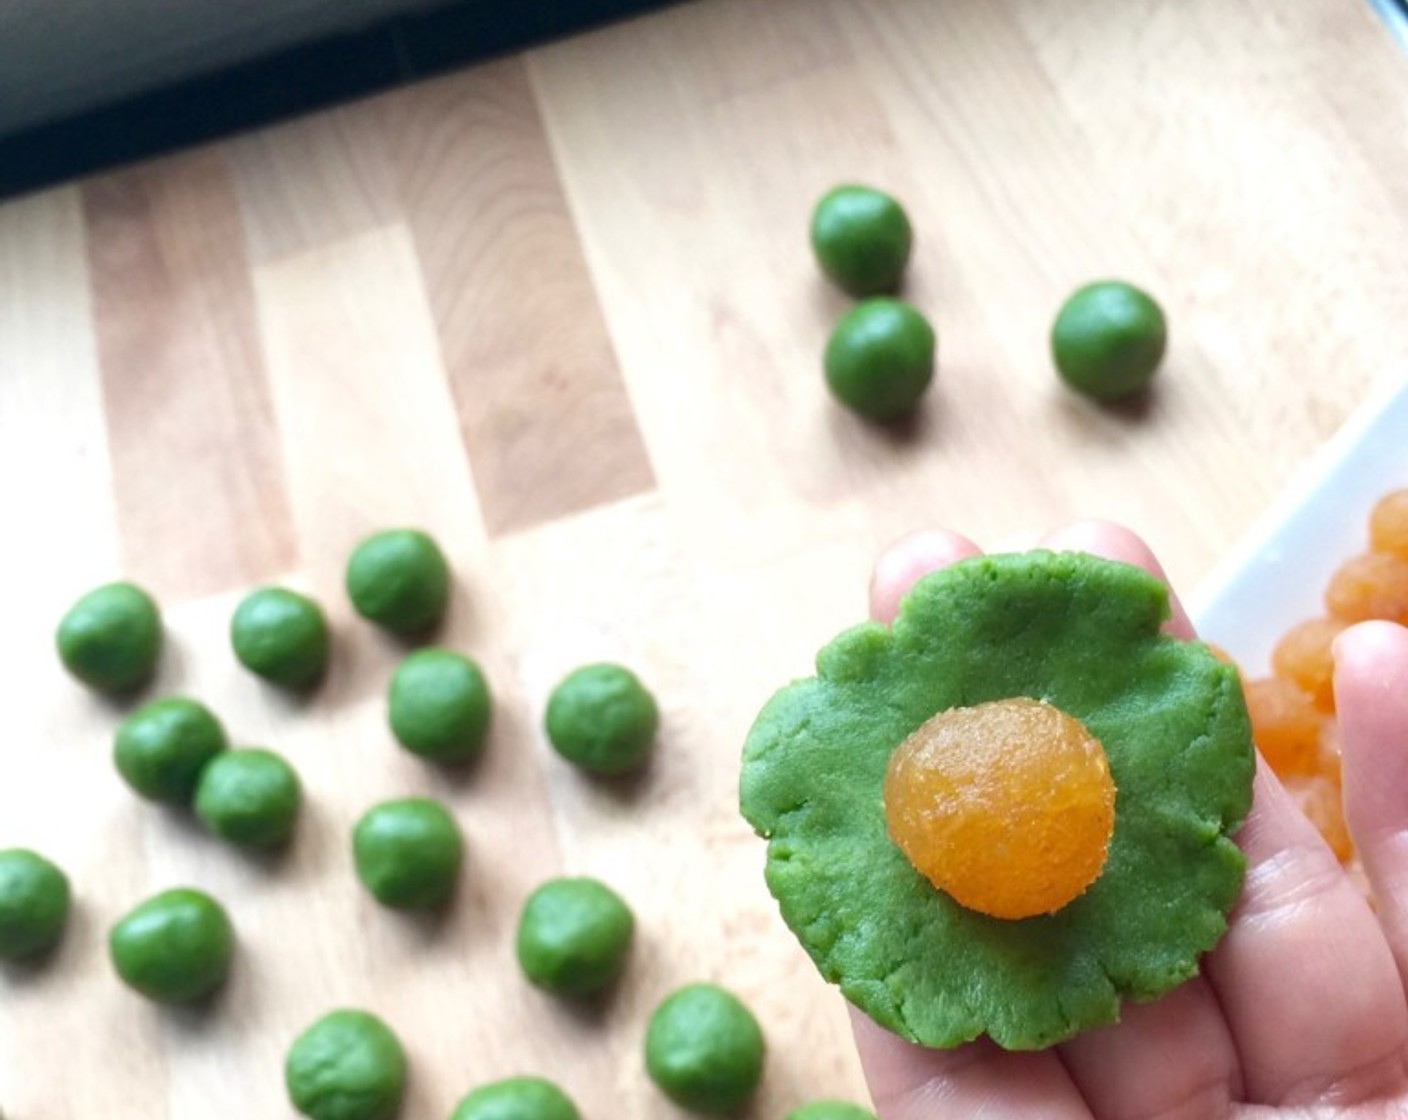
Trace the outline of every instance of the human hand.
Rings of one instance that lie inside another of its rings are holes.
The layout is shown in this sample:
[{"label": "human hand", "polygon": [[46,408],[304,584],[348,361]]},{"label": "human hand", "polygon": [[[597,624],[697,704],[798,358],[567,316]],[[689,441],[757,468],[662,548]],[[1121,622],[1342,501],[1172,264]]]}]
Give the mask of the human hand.
[{"label": "human hand", "polygon": [[[1236,839],[1248,858],[1244,890],[1222,942],[1203,960],[1201,974],[1154,1003],[1126,1003],[1120,1023],[1086,1033],[1047,1051],[1005,1052],[985,1038],[945,1052],[905,1043],[852,1008],[853,1031],[881,1120],[1206,1120],[1287,1117],[1381,1120],[1408,1117],[1408,629],[1371,621],[1346,630],[1335,645],[1335,689],[1342,744],[1345,815],[1376,904],[1372,907],[1266,765],[1258,764],[1251,811]],[[924,532],[904,539],[879,558],[870,589],[871,616],[888,624],[905,592],[921,575],[981,551],[969,540],[948,532]],[[1163,580],[1165,575],[1147,546],[1128,530],[1103,522],[1078,522],[1044,539],[1042,547],[1086,552],[1138,565]],[[1181,638],[1194,636],[1186,614],[1174,596],[1170,631]]]}]

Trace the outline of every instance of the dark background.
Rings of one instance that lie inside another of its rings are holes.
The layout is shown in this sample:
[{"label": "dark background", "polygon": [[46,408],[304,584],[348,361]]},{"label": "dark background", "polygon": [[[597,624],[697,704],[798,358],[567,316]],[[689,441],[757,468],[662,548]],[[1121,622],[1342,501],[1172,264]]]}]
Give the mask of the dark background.
[{"label": "dark background", "polygon": [[0,197],[12,196],[118,164],[255,127],[280,119],[447,71],[463,65],[663,6],[664,0],[497,0],[491,3],[462,3],[429,13],[400,17],[357,33],[327,39],[5,137],[0,139]]}]

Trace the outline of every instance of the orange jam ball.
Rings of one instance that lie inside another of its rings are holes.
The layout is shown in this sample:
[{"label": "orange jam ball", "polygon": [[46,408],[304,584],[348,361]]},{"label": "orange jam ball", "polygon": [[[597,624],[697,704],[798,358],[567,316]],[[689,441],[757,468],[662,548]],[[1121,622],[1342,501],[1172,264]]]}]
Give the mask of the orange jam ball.
[{"label": "orange jam ball", "polygon": [[1278,775],[1313,774],[1319,770],[1321,732],[1325,717],[1307,694],[1291,681],[1278,677],[1244,681],[1244,692],[1254,741],[1267,762]]},{"label": "orange jam ball", "polygon": [[1370,544],[1374,551],[1390,554],[1408,561],[1408,489],[1391,492],[1380,499],[1371,512],[1369,523]]},{"label": "orange jam ball", "polygon": [[1054,912],[1082,894],[1103,869],[1114,824],[1115,789],[1103,747],[1078,720],[1048,704],[1024,697],[941,711],[923,724],[893,752],[889,762],[883,792],[888,834],[918,872],[964,907],[998,918],[1018,919]]},{"label": "orange jam ball", "polygon": [[1327,712],[1334,711],[1332,642],[1347,625],[1341,620],[1328,618],[1312,618],[1299,623],[1286,632],[1274,647],[1271,658],[1273,672],[1295,684],[1312,698],[1317,707]]},{"label": "orange jam ball", "polygon": [[1313,776],[1293,778],[1285,786],[1306,817],[1317,829],[1340,861],[1345,864],[1353,858],[1354,849],[1344,818],[1340,789],[1326,777]]},{"label": "orange jam ball", "polygon": [[1348,622],[1382,619],[1408,624],[1408,560],[1381,552],[1368,552],[1350,558],[1335,571],[1325,592],[1325,604],[1330,615]]}]

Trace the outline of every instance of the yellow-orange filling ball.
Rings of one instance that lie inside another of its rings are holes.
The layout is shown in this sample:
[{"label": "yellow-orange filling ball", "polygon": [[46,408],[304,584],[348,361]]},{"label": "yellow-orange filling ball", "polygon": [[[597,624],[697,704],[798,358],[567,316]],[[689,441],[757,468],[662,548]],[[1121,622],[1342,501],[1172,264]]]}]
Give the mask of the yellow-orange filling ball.
[{"label": "yellow-orange filling ball", "polygon": [[1079,721],[1051,705],[1027,698],[1014,698],[940,712],[921,725],[891,754],[883,792],[888,833],[917,871],[963,906],[996,918],[1017,919],[1055,912],[1085,892],[1104,866],[1114,825],[1115,788],[1103,747]]},{"label": "yellow-orange filling ball", "polygon": [[1291,681],[1281,677],[1267,677],[1242,682],[1254,741],[1277,775],[1315,774],[1320,766],[1322,729],[1327,715],[1316,707],[1311,697]]},{"label": "yellow-orange filling ball", "polygon": [[1282,636],[1273,649],[1271,659],[1273,673],[1295,684],[1311,697],[1317,707],[1326,712],[1334,712],[1333,679],[1333,642],[1347,625],[1338,619],[1312,618],[1295,625]]},{"label": "yellow-orange filling ball", "polygon": [[1376,504],[1371,513],[1369,525],[1371,547],[1374,551],[1386,553],[1408,560],[1408,489],[1402,489],[1387,494]]}]

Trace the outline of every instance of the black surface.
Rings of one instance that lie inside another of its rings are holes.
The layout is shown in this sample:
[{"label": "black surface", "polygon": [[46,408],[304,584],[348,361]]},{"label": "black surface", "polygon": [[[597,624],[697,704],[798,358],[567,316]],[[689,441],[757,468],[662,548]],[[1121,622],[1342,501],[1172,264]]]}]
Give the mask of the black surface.
[{"label": "black surface", "polygon": [[667,0],[470,0],[428,13],[397,18],[359,33],[335,37],[0,139],[0,197],[13,196],[118,165],[225,136],[401,84],[664,5]]}]

